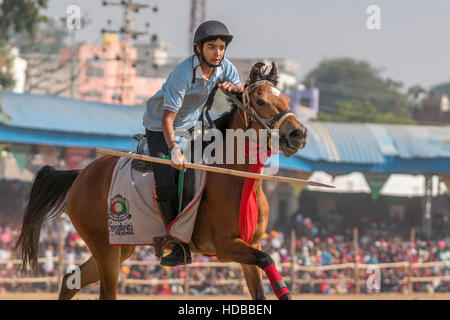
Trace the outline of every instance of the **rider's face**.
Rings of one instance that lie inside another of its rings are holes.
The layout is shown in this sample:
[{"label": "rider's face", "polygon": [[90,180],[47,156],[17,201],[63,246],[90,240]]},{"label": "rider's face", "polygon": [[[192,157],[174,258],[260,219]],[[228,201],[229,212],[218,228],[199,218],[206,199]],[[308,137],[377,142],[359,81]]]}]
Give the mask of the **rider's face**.
[{"label": "rider's face", "polygon": [[225,53],[226,47],[226,42],[220,39],[216,39],[216,40],[209,41],[204,43],[203,46],[203,53],[205,58],[208,63],[215,65],[219,65],[223,58]]}]

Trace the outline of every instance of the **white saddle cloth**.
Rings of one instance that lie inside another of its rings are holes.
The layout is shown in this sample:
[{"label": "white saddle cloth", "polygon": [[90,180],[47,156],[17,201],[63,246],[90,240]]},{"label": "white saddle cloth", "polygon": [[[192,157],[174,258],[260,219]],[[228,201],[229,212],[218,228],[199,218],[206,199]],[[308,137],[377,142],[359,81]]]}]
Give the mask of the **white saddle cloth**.
[{"label": "white saddle cloth", "polygon": [[185,243],[189,243],[193,232],[197,213],[201,198],[206,185],[207,171],[195,170],[195,195],[193,199],[169,226],[167,232],[157,206],[154,189],[154,179],[153,172],[142,173],[131,168],[131,159],[122,156],[118,161],[114,169],[108,199],[108,212],[109,240],[111,245],[152,245],[154,236],[163,236],[167,234]]}]

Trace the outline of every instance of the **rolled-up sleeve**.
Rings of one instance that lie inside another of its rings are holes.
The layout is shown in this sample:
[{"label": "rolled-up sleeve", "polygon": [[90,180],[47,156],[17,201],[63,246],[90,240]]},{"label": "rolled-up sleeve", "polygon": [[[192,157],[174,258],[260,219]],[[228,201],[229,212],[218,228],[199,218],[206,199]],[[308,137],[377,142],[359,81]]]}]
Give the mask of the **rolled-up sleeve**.
[{"label": "rolled-up sleeve", "polygon": [[164,96],[164,109],[175,112],[179,112],[178,111],[182,105],[185,94],[188,86],[188,82],[186,78],[180,75],[175,74],[171,74],[167,82],[166,86],[166,90]]}]

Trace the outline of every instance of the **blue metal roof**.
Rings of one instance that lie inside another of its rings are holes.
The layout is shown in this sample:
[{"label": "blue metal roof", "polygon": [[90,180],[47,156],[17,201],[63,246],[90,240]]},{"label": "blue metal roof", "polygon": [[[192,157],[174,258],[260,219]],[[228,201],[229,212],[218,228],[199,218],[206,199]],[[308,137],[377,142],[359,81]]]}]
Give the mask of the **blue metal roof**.
[{"label": "blue metal roof", "polygon": [[408,159],[423,158],[450,157],[450,127],[415,126],[404,126],[394,125],[388,127],[387,130],[392,137],[398,150],[400,158]]},{"label": "blue metal roof", "polygon": [[368,172],[375,173],[383,173],[387,172],[392,173],[409,173],[413,174],[428,173],[433,174],[446,173],[450,173],[450,158],[415,159],[401,159],[397,157],[390,157],[386,158],[385,162],[380,164],[365,164],[347,163],[329,162],[321,160],[319,161],[306,160],[295,156],[287,159],[284,155],[280,155],[278,162],[280,168],[307,172],[322,171],[334,173]]},{"label": "blue metal roof", "polygon": [[401,159],[450,158],[450,127],[417,126],[409,125],[391,125],[369,124],[341,123],[312,122],[305,124],[308,129],[309,139],[305,148],[299,151],[296,156],[306,160],[323,161],[334,163],[365,164],[371,165],[384,163],[387,157],[397,156]]},{"label": "blue metal roof", "polygon": [[[10,116],[11,121],[7,124],[12,127],[28,129],[34,129],[64,132],[90,134],[121,136],[129,136],[142,131],[142,118],[145,108],[144,106],[129,106],[86,101],[55,96],[32,94],[28,93],[20,94],[5,91],[2,95],[2,107],[4,112]],[[135,131],[139,125],[141,130]]]},{"label": "blue metal roof", "polygon": [[[450,127],[341,123],[311,122],[305,124],[309,132],[307,146],[290,159],[280,155],[278,160],[280,168],[302,171],[350,172],[354,171],[371,172],[428,172],[433,173],[450,172]],[[32,94],[16,94],[6,91],[3,95],[2,108],[11,118],[7,123],[0,123],[0,142],[12,142],[19,143],[87,147],[91,148],[100,147],[121,150],[133,150],[137,144],[131,137],[137,133],[145,133],[142,118],[145,108],[141,106],[134,107],[84,101],[52,96]]]},{"label": "blue metal roof", "polygon": [[6,142],[28,144],[33,144],[50,145],[66,147],[67,146],[87,148],[93,148],[100,147],[121,150],[134,150],[138,143],[130,136],[95,135],[91,134],[86,134],[63,132],[40,130],[34,130],[5,126],[0,124],[0,142]]},{"label": "blue metal roof", "polygon": [[308,130],[309,140],[305,148],[298,152],[296,156],[310,160],[324,160],[330,162],[338,162],[364,164],[383,163],[384,157],[377,143],[376,136],[363,124],[334,123],[318,122],[311,122],[305,125]]}]

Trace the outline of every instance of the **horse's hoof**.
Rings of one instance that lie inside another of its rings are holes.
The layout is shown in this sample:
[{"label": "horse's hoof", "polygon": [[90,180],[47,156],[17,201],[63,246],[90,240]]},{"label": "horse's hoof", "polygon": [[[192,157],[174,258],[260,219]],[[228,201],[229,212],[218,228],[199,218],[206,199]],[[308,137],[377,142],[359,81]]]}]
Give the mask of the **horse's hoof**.
[{"label": "horse's hoof", "polygon": [[279,297],[279,300],[291,300],[291,294],[289,293],[287,293]]}]

